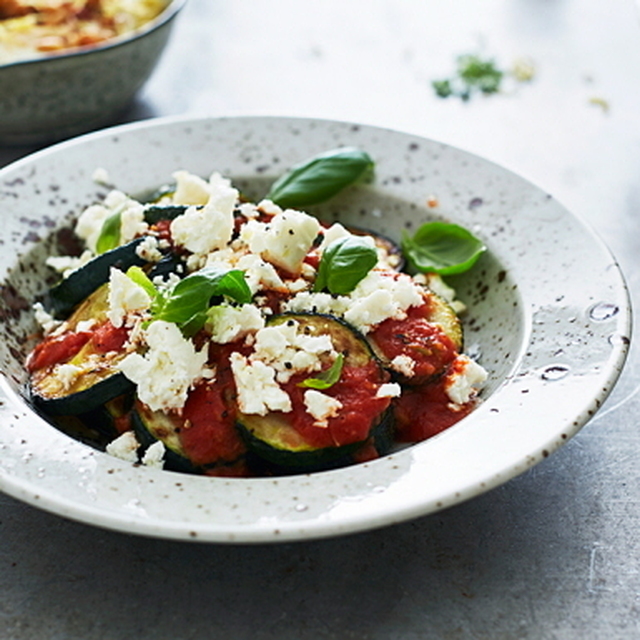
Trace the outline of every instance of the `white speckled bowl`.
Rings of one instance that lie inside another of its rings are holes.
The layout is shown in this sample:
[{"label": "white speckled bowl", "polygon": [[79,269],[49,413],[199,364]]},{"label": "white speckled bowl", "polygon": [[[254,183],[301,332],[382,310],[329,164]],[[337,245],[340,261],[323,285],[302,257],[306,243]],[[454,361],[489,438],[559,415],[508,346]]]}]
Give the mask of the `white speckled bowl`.
[{"label": "white speckled bowl", "polygon": [[28,145],[54,142],[111,124],[125,109],[153,71],[167,42],[175,17],[187,0],[172,0],[161,14],[139,30],[95,47],[85,47],[58,55],[0,65],[0,145]]},{"label": "white speckled bowl", "polygon": [[[0,236],[0,317],[2,321],[0,353],[0,490],[63,516],[104,527],[158,537],[226,542],[263,542],[331,536],[394,523],[448,507],[479,494],[528,469],[562,445],[596,412],[618,377],[626,355],[630,332],[630,310],[626,286],[614,259],[593,233],[545,192],[504,169],[455,148],[407,134],[347,123],[289,118],[234,118],[149,121],[92,134],[43,150],[0,171],[0,208],[5,214]],[[206,176],[215,169],[230,177],[252,197],[262,196],[268,184],[287,167],[314,154],[344,144],[366,149],[376,161],[376,182],[351,188],[320,211],[397,238],[403,230],[435,216],[473,228],[490,249],[471,272],[450,281],[470,307],[465,322],[468,348],[478,352],[490,375],[482,406],[457,425],[430,440],[369,463],[321,473],[273,479],[224,479],[190,476],[131,465],[70,439],[36,415],[20,394],[26,379],[22,364],[36,326],[29,304],[46,289],[45,257],[55,249],[73,217],[105,191],[91,181],[94,168],[105,168],[118,187],[135,195],[164,183],[178,167]],[[435,196],[441,204],[433,210],[425,207],[428,196]]]}]

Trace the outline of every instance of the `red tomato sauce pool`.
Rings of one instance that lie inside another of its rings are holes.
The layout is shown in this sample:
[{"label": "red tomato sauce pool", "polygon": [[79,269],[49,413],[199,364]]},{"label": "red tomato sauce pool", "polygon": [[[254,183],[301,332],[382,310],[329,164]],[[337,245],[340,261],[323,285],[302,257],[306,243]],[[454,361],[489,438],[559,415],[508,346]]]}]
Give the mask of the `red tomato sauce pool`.
[{"label": "red tomato sauce pool", "polygon": [[283,387],[292,399],[293,411],[283,415],[292,426],[311,446],[320,448],[345,445],[365,441],[376,421],[390,404],[390,398],[377,398],[376,394],[383,380],[377,363],[371,362],[364,366],[356,367],[345,366],[342,371],[340,380],[330,388],[321,392],[338,400],[342,405],[338,416],[328,418],[326,427],[318,426],[313,416],[307,412],[304,402],[304,394],[307,389],[297,385],[300,381],[308,376],[295,376]]}]

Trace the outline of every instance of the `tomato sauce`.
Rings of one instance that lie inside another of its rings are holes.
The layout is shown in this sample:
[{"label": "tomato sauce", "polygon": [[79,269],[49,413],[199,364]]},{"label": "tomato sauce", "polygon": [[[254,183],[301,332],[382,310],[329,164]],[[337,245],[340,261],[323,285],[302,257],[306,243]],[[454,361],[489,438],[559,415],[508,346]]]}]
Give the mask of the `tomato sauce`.
[{"label": "tomato sauce", "polygon": [[96,328],[93,332],[91,339],[91,344],[96,353],[102,354],[121,350],[128,339],[129,333],[129,329],[125,327],[116,328],[111,322],[107,321]]},{"label": "tomato sauce", "polygon": [[453,408],[451,402],[446,393],[444,378],[436,383],[420,387],[405,389],[401,397],[394,401],[396,436],[396,441],[412,443],[423,441],[447,429],[471,412],[474,403],[469,403],[459,408]]},{"label": "tomato sauce", "polygon": [[437,324],[431,323],[426,319],[429,315],[429,303],[417,307],[411,307],[407,312],[406,319],[398,320],[392,318],[384,321],[373,330],[368,336],[385,358],[390,361],[399,356],[407,356],[414,362],[412,381],[420,383],[440,373],[456,358],[457,352],[456,345]]},{"label": "tomato sauce", "polygon": [[366,441],[375,422],[390,404],[390,398],[376,398],[376,394],[382,382],[380,373],[377,363],[371,362],[361,367],[344,367],[339,381],[323,393],[335,398],[343,405],[338,416],[328,418],[326,427],[316,425],[313,416],[307,412],[304,402],[304,393],[308,389],[297,385],[308,375],[295,376],[283,387],[292,399],[293,411],[282,416],[312,446],[317,448],[339,446]]},{"label": "tomato sauce", "polygon": [[183,409],[184,422],[180,432],[180,440],[185,454],[194,465],[201,466],[210,464],[235,461],[247,451],[235,427],[236,415],[228,400],[229,386],[214,382],[200,385],[191,391]]},{"label": "tomato sauce", "polygon": [[37,345],[31,353],[27,361],[26,366],[29,373],[31,373],[51,367],[57,364],[66,362],[72,358],[81,350],[84,345],[88,343],[92,336],[92,332],[73,332],[54,337],[49,337]]},{"label": "tomato sauce", "polygon": [[[180,432],[180,440],[185,453],[192,463],[198,466],[219,463],[227,463],[235,461],[246,453],[246,448],[235,427],[237,412],[235,405],[235,388],[229,361],[229,354],[238,345],[217,345],[212,342],[210,350],[210,360],[217,363],[215,380],[200,385],[191,391],[183,409],[184,426]],[[228,472],[233,475],[233,469],[229,468]]]}]

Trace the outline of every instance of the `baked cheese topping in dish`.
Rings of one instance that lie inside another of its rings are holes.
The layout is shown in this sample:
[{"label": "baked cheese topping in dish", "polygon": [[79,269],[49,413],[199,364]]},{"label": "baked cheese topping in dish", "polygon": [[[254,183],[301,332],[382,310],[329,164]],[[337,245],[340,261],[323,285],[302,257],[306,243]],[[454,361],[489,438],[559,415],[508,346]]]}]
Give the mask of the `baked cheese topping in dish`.
[{"label": "baked cheese topping in dish", "polygon": [[4,64],[66,52],[82,47],[96,45],[137,30],[160,14],[168,4],[168,0],[0,0],[0,64]]},{"label": "baked cheese topping in dish", "polygon": [[207,179],[182,170],[174,172],[172,183],[148,203],[113,189],[102,202],[90,206],[81,213],[74,230],[86,247],[79,256],[52,256],[48,262],[63,278],[35,308],[44,336],[27,358],[31,399],[54,424],[122,459],[167,469],[218,476],[250,477],[320,471],[376,458],[402,443],[420,442],[455,424],[475,407],[487,372],[464,352],[462,330],[457,313],[465,308],[437,273],[407,273],[399,247],[389,239],[338,223],[328,224],[305,212],[266,200],[248,203],[228,179],[215,172]]}]

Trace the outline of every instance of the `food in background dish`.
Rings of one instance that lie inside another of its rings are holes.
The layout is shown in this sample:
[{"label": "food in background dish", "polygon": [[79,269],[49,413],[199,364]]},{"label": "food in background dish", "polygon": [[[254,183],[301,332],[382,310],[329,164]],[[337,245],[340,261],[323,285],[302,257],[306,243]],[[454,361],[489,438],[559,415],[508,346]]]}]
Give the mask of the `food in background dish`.
[{"label": "food in background dish", "polygon": [[[257,204],[245,201],[229,180],[214,172],[207,180],[183,170],[175,172],[173,184],[145,203],[113,189],[102,203],[87,207],[74,229],[87,248],[79,257],[50,257],[49,264],[65,274],[36,312],[45,336],[27,358],[32,401],[60,427],[82,438],[100,441],[109,453],[124,459],[174,470],[220,476],[247,476],[304,473],[370,460],[388,452],[398,442],[420,442],[451,426],[472,410],[487,372],[463,352],[463,335],[457,312],[464,308],[437,273],[405,274],[400,248],[386,238],[336,223],[326,224],[305,212],[280,204],[325,199],[369,170],[369,157],[353,150],[340,150],[290,171]],[[431,254],[417,236],[406,242],[418,263]],[[468,269],[475,258],[463,260]]]},{"label": "food in background dish", "polygon": [[168,4],[168,0],[0,0],[0,64],[8,63],[62,53],[82,47],[96,45],[134,31],[159,15]]}]

